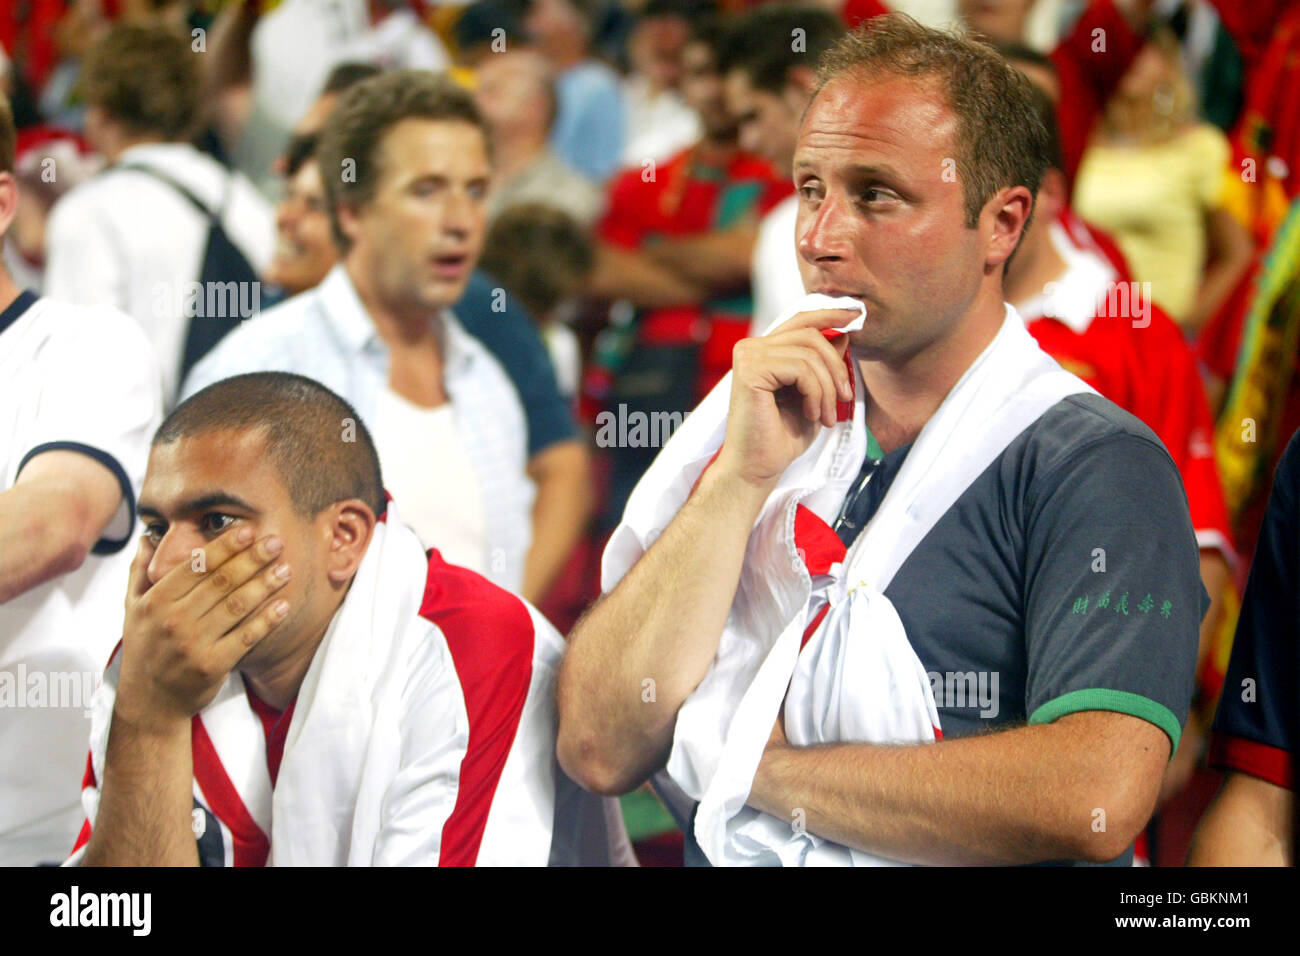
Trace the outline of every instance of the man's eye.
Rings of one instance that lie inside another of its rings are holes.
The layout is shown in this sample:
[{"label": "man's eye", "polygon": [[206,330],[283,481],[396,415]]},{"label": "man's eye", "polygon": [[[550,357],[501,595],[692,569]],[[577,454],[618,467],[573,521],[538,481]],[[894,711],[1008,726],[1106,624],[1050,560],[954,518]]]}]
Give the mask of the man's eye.
[{"label": "man's eye", "polygon": [[798,188],[801,197],[807,200],[816,200],[818,191],[816,186],[810,185],[805,185]]},{"label": "man's eye", "polygon": [[159,523],[155,522],[145,524],[144,533],[152,545],[158,545],[166,532],[166,528]]},{"label": "man's eye", "polygon": [[872,187],[864,190],[861,195],[864,202],[870,203],[881,201],[887,201],[892,198],[891,194],[881,189]]},{"label": "man's eye", "polygon": [[232,516],[218,513],[212,513],[203,516],[200,523],[203,531],[214,535],[218,535],[228,529],[236,519]]}]

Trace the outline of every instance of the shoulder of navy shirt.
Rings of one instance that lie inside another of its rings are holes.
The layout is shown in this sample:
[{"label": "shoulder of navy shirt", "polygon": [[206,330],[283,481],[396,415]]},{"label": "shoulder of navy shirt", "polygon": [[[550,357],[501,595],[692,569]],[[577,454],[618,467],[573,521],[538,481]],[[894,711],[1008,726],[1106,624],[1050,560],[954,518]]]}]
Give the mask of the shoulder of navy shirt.
[{"label": "shoulder of navy shirt", "polygon": [[463,294],[452,310],[464,329],[482,343],[503,367],[515,386],[525,410],[528,427],[528,453],[530,457],[556,443],[577,438],[577,428],[572,410],[560,392],[548,351],[528,312],[516,303],[512,295],[494,296],[500,285],[482,270],[474,270]]}]

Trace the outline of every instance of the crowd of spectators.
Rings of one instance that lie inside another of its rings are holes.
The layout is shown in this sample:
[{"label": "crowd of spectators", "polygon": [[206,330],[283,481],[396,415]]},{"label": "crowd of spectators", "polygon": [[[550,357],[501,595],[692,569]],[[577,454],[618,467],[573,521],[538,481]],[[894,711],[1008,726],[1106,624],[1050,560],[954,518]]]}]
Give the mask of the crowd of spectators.
[{"label": "crowd of spectators", "polygon": [[[1212,605],[1202,627],[1199,697],[1166,780],[1161,807],[1195,821],[1194,780],[1204,774],[1214,711],[1275,463],[1300,420],[1300,107],[1300,4],[1289,0],[956,0],[955,4],[897,0],[475,0],[25,0],[0,16],[0,90],[10,101],[17,132],[12,170],[23,197],[3,244],[3,262],[18,287],[71,304],[115,306],[139,323],[161,370],[163,410],[207,384],[246,370],[287,370],[318,378],[352,403],[371,426],[389,490],[424,543],[537,603],[563,633],[597,595],[601,551],[633,488],[660,449],[655,430],[602,441],[602,415],[623,422],[686,415],[728,372],[735,343],[768,330],[803,294],[792,165],[818,57],[845,32],[893,8],[981,35],[1034,83],[1055,147],[1029,232],[1006,273],[1006,292],[1046,352],[1157,432],[1182,472]],[[628,800],[630,827],[648,861],[665,826],[652,804]],[[1169,863],[1180,839],[1156,817],[1148,857]],[[418,330],[420,316],[444,308],[455,318],[440,339]],[[438,120],[439,137],[423,138],[402,123],[411,117]],[[966,175],[966,158],[935,175]]]}]

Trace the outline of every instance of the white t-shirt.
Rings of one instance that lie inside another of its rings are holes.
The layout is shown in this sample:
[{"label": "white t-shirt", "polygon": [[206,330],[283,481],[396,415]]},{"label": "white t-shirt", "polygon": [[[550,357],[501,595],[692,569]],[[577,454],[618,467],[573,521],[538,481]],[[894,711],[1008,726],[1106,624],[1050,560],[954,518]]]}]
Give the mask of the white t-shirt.
[{"label": "white t-shirt", "polygon": [[441,40],[408,9],[396,10],[372,27],[366,0],[286,0],[258,20],[251,37],[253,94],[256,104],[281,127],[290,130],[317,98],[332,68],[343,62],[365,62],[384,68],[410,68],[440,71],[450,68],[450,58]]},{"label": "white t-shirt", "polygon": [[[162,368],[166,402],[170,405],[179,385],[178,378],[190,319],[186,316],[187,296],[199,280],[209,227],[207,218],[171,186],[143,172],[112,167],[68,192],[54,205],[47,223],[45,293],[55,299],[87,306],[112,305],[134,316],[155,346]],[[222,222],[228,236],[260,275],[269,265],[275,242],[273,209],[244,176],[231,174],[215,160],[183,142],[133,146],[122,153],[115,166],[134,164],[153,168],[184,186],[210,209],[219,207],[228,183],[230,190]],[[260,309],[260,288],[238,291],[222,303],[246,319]]]},{"label": "white t-shirt", "polygon": [[398,504],[405,522],[414,530],[425,548],[436,548],[446,561],[484,574],[489,568],[489,551],[482,493],[468,452],[460,438],[451,401],[435,408],[419,407],[386,387],[379,392],[374,437],[387,490]]},{"label": "white t-shirt", "polygon": [[627,137],[621,157],[621,165],[625,167],[640,167],[648,160],[658,163],[664,162],[701,139],[703,130],[697,113],[689,107],[676,91],[667,90],[651,95],[645,79],[634,76],[624,81],[622,90],[626,121]]},{"label": "white t-shirt", "polygon": [[805,296],[805,292],[798,264],[795,233],[798,202],[797,194],[786,198],[771,209],[761,221],[752,261],[753,312],[750,329],[750,336],[761,336],[776,318]]},{"label": "white t-shirt", "polygon": [[135,500],[144,474],[150,442],[161,419],[161,385],[158,367],[144,334],[131,318],[113,309],[73,307],[24,293],[0,318],[0,493],[13,487],[23,464],[44,450],[76,450],[96,459],[116,474],[124,489],[121,507],[81,567],[15,597],[0,608],[0,865],[27,865],[66,858],[80,826],[79,792],[89,731],[90,696],[120,635],[129,567],[135,552],[133,533]]}]

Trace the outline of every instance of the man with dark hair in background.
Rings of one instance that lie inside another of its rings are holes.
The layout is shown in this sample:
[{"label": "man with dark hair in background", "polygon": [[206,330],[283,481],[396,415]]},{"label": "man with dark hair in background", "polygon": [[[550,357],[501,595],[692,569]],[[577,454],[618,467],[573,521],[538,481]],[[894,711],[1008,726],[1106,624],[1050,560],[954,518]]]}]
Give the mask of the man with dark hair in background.
[{"label": "man with dark hair in background", "polygon": [[[809,5],[777,4],[750,12],[733,28],[722,59],[728,106],[737,119],[740,147],[768,159],[780,176],[790,176],[799,125],[815,85],[815,70],[818,59],[845,31],[841,20],[825,9]],[[795,194],[784,199],[762,218],[754,248],[752,263],[753,312],[749,334],[760,336],[785,309],[804,295],[793,239],[798,202]]]},{"label": "man with dark hair in background", "polygon": [[286,373],[253,373],[211,385],[179,405],[155,435],[138,511],[146,528],[131,569],[125,625],[94,710],[83,798],[87,819],[71,861],[91,865],[542,865],[605,849],[584,862],[610,862],[600,802],[567,792],[574,787],[555,771],[552,684],[563,640],[532,606],[423,547],[385,497],[379,461],[369,432],[350,405],[314,381]]},{"label": "man with dark hair in background", "polygon": [[[84,766],[85,712],[120,623],[135,498],[143,476],[149,438],[161,417],[161,380],[152,348],[135,321],[109,305],[73,306],[21,290],[0,261],[0,562],[0,834],[0,865],[29,865],[61,859],[76,834],[78,811],[67,785]],[[20,197],[14,175],[15,128],[7,100],[0,95],[0,241],[13,221]]]},{"label": "man with dark hair in background", "polygon": [[[483,345],[504,368],[521,400],[527,423],[527,473],[538,488],[532,512],[532,542],[524,571],[521,596],[540,603],[556,579],[580,536],[589,512],[589,455],[577,429],[570,404],[561,393],[546,348],[517,295],[503,295],[496,280],[476,267],[452,310],[463,327]],[[334,70],[321,97],[299,124],[282,160],[285,171],[284,195],[276,208],[277,245],[266,279],[277,285],[273,293],[283,299],[313,289],[323,281],[339,259],[318,155],[321,129],[341,93],[360,78],[366,80],[382,71],[368,67],[346,64]]]},{"label": "man with dark hair in background", "polygon": [[1208,602],[1197,573],[1196,546],[1177,469],[1152,431],[1043,354],[1003,295],[1003,272],[1024,231],[1047,159],[1048,135],[1033,110],[1031,85],[990,48],[891,14],[844,38],[825,56],[795,150],[796,238],[808,299],[797,315],[767,335],[739,343],[731,376],[692,413],[637,487],[604,555],[604,597],[574,629],[558,686],[560,761],[571,775],[599,793],[624,793],[654,774],[688,832],[688,859],[730,864],[1131,862],[1132,843],[1149,818],[1191,700],[1198,626]]},{"label": "man with dark hair in background", "polygon": [[161,26],[118,25],[110,29],[89,53],[81,78],[86,104],[86,136],[110,165],[105,172],[67,193],[54,206],[47,225],[46,293],[55,298],[86,305],[114,305],[136,318],[152,341],[162,364],[166,400],[171,402],[193,355],[188,342],[207,325],[248,317],[256,311],[260,288],[200,289],[196,300],[192,288],[200,281],[215,217],[227,239],[258,275],[266,268],[272,249],[271,208],[244,176],[232,173],[187,142],[201,109],[198,54],[190,49],[189,39]]},{"label": "man with dark hair in background", "polygon": [[461,296],[479,258],[486,229],[486,200],[491,170],[486,126],[470,95],[450,79],[421,71],[395,71],[374,76],[347,89],[324,129],[318,156],[335,243],[341,248],[341,260],[319,286],[280,305],[231,334],[186,380],[185,395],[231,374],[255,370],[292,371],[313,377],[347,397],[372,426],[391,492],[426,547],[438,547],[449,560],[479,571],[511,591],[524,588],[530,552],[535,486],[527,473],[529,437],[520,396],[497,360],[461,327],[451,308]]},{"label": "man with dark hair in background", "polygon": [[[605,212],[597,228],[597,258],[587,293],[596,299],[628,300],[639,309],[635,324],[622,329],[619,347],[607,349],[589,375],[587,392],[607,409],[625,405],[628,415],[684,414],[728,371],[733,345],[747,334],[752,305],[749,293],[750,266],[759,219],[790,192],[788,176],[778,176],[764,159],[738,148],[736,119],[728,109],[718,64],[728,33],[720,18],[697,22],[683,51],[682,97],[700,116],[704,132],[700,141],[661,164],[649,162],[624,171],[610,184]],[[655,457],[656,446],[613,448],[612,488],[604,522],[612,527],[633,485]]]}]

